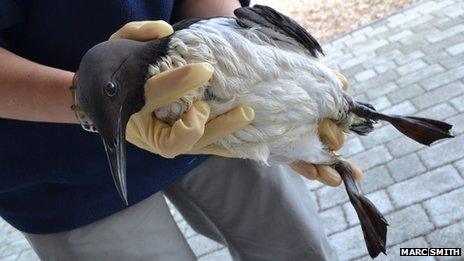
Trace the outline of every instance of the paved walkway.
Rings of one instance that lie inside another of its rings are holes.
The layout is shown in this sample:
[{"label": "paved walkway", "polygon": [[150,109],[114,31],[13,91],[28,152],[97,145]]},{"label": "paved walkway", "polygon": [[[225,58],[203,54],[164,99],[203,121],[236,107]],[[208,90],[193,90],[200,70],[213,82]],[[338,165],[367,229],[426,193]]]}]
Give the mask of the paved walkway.
[{"label": "paved walkway", "polygon": [[[325,46],[328,63],[340,69],[351,80],[352,91],[360,100],[369,101],[382,111],[431,117],[448,121],[455,124],[456,139],[438,143],[428,148],[417,144],[401,136],[391,126],[378,126],[376,131],[366,138],[351,136],[342,154],[356,162],[366,171],[365,179],[361,186],[362,190],[383,212],[389,222],[388,257],[381,257],[380,260],[398,260],[399,247],[464,247],[464,70],[464,0],[459,0],[425,1],[425,2],[342,37]],[[326,230],[332,242],[337,247],[341,260],[368,260],[359,224],[343,188],[330,188],[307,182],[308,188],[314,192]],[[6,224],[0,221],[0,260],[32,260],[37,259],[21,235]],[[194,233],[174,209],[175,217],[200,260],[230,260],[229,254],[224,247]]]}]

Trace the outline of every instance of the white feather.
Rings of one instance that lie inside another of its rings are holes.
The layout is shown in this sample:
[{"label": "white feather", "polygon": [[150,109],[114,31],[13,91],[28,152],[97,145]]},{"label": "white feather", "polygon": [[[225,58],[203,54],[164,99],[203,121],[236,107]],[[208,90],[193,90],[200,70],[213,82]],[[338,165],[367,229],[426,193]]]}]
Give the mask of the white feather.
[{"label": "white feather", "polygon": [[347,109],[340,82],[333,72],[292,39],[282,34],[257,26],[246,29],[239,27],[233,18],[217,18],[199,22],[186,29],[175,32],[170,41],[168,55],[162,58],[148,73],[160,72],[187,64],[198,62],[208,62],[214,66],[215,71],[209,85],[191,93],[169,106],[161,108],[155,112],[158,117],[170,123],[178,119],[195,100],[206,100],[212,108],[211,119],[235,107],[242,105],[251,106],[255,111],[255,118],[252,124],[218,141],[219,144],[245,158],[250,158],[266,163],[287,163],[298,160],[314,163],[329,164],[333,159],[319,139],[317,132],[317,124],[320,119],[327,117],[340,120],[340,112]]}]

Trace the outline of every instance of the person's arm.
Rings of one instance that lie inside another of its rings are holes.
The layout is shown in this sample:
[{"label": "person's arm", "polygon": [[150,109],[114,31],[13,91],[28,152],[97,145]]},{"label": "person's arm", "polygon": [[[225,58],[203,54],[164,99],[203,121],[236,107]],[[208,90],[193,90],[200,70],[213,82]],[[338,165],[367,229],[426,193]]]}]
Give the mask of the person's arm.
[{"label": "person's arm", "polygon": [[73,72],[70,72],[41,65],[23,58],[10,52],[3,48],[0,48],[0,118],[5,118],[32,121],[64,123],[77,123],[77,119],[70,107],[73,103],[71,94],[68,88],[71,84],[73,76]]},{"label": "person's arm", "polygon": [[202,18],[216,16],[234,16],[233,11],[237,8],[241,7],[240,0],[183,0],[177,11],[177,16],[181,18]]},{"label": "person's arm", "polygon": [[[33,121],[65,123],[77,123],[74,113],[70,108],[72,104],[72,98],[68,88],[72,81],[73,73],[66,71],[41,65],[23,58],[12,53],[3,48],[0,48],[0,118],[4,118]],[[239,0],[184,0],[178,10],[179,17],[185,18],[219,16],[233,16],[233,11],[240,6]],[[196,8],[201,5],[203,8]]]}]

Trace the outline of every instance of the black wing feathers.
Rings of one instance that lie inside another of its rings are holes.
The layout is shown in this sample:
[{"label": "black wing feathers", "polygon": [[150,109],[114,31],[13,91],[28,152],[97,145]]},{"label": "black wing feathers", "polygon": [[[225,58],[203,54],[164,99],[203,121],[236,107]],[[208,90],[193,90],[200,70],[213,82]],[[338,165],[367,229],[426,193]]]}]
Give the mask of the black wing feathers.
[{"label": "black wing feathers", "polygon": [[252,7],[244,7],[236,9],[234,12],[238,19],[249,20],[253,22],[272,29],[277,30],[281,33],[290,37],[308,49],[313,56],[317,58],[317,53],[323,54],[323,51],[320,45],[314,37],[295,21],[287,16],[286,16],[267,6],[255,5]]}]

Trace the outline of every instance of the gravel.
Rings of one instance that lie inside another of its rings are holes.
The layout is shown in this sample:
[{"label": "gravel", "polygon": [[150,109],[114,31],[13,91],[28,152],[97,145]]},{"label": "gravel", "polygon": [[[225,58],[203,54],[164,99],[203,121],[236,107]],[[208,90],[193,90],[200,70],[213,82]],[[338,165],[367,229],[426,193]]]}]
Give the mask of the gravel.
[{"label": "gravel", "polygon": [[293,18],[301,24],[321,42],[327,42],[336,37],[347,33],[364,25],[389,15],[401,9],[419,1],[420,0],[329,0],[325,1],[315,0],[295,0],[291,1],[273,0],[252,0],[251,4],[257,4],[268,5]]}]

